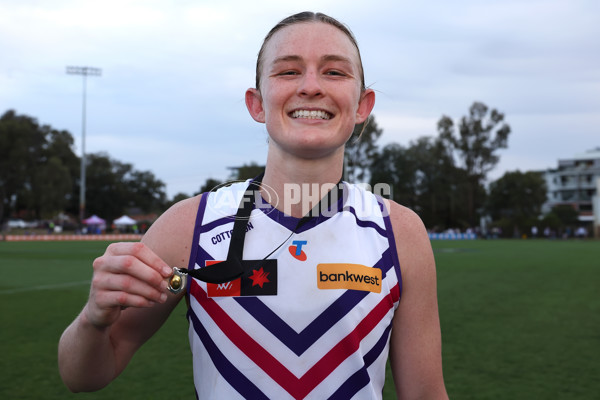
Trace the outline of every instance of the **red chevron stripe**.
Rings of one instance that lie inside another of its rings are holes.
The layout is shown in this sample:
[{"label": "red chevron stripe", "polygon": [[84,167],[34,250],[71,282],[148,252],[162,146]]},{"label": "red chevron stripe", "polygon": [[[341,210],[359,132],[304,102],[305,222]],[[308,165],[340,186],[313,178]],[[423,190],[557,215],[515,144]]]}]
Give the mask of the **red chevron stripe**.
[{"label": "red chevron stripe", "polygon": [[216,303],[214,299],[208,298],[205,291],[194,281],[192,281],[191,293],[197,300],[221,330],[239,349],[262,369],[274,380],[284,388],[286,382],[293,382],[299,379],[293,374],[249,335]]},{"label": "red chevron stripe", "polygon": [[353,331],[344,338],[307,371],[302,377],[298,378],[242,329],[212,298],[208,298],[205,291],[194,281],[192,280],[191,293],[226,336],[248,357],[269,376],[296,399],[302,399],[318,385],[346,359],[358,349],[361,341],[381,320],[393,306],[395,301],[399,298],[399,285],[394,286],[389,295],[382,299],[356,327]]}]

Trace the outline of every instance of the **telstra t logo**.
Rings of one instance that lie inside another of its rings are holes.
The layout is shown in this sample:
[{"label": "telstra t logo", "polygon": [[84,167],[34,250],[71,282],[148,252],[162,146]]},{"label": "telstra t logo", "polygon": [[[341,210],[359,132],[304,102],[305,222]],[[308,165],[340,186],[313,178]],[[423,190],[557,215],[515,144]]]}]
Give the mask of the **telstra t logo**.
[{"label": "telstra t logo", "polygon": [[293,241],[291,246],[289,246],[289,251],[291,255],[295,258],[300,261],[306,261],[307,257],[306,253],[302,250],[302,246],[307,244],[307,240],[296,240],[294,241]]}]

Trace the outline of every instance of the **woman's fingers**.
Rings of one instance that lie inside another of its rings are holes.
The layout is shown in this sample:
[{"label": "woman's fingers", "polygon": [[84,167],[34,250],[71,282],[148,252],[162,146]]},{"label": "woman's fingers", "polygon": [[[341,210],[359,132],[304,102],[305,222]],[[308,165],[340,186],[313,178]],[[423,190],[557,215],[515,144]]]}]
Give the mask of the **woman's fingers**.
[{"label": "woman's fingers", "polygon": [[140,242],[132,242],[126,243],[112,243],[107,249],[106,254],[118,256],[120,255],[125,256],[132,256],[153,269],[165,278],[169,277],[172,273],[172,268],[170,267],[148,247],[144,244]]},{"label": "woman's fingers", "polygon": [[140,273],[141,277],[128,274],[110,273],[104,272],[96,275],[93,279],[93,286],[100,290],[120,292],[142,297],[150,301],[159,302],[164,302],[167,298],[166,292],[167,284],[166,280],[160,279],[158,285],[152,284],[143,278],[144,273]]},{"label": "woman's fingers", "polygon": [[99,309],[109,309],[118,308],[122,309],[130,307],[137,307],[141,308],[150,307],[157,303],[151,300],[146,297],[131,293],[122,291],[113,291],[105,290],[98,292],[96,299],[96,303]]},{"label": "woman's fingers", "polygon": [[158,289],[160,288],[165,279],[162,274],[157,271],[153,268],[134,256],[130,255],[120,255],[116,256],[104,256],[95,260],[94,265],[95,273],[102,274],[108,274],[121,275],[133,278],[146,283]]},{"label": "woman's fingers", "polygon": [[115,243],[108,246],[104,254],[93,262],[94,275],[93,275],[88,306],[90,320],[97,326],[106,326],[114,323],[120,314],[121,309],[129,307],[149,307],[157,303],[164,303],[167,299],[167,285],[166,278],[172,275],[172,269],[149,248],[142,243]]}]

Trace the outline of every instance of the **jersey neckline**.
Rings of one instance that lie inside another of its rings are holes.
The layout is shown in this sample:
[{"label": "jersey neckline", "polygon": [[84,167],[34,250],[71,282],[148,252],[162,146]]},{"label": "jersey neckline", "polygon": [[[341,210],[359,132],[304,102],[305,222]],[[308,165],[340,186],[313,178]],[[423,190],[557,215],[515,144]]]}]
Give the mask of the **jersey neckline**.
[{"label": "jersey neckline", "polygon": [[261,196],[262,202],[261,206],[257,208],[272,220],[289,230],[299,233],[309,230],[333,217],[342,210],[348,196],[348,192],[349,188],[347,183],[341,180],[339,184],[343,185],[342,191],[343,195],[338,197],[333,205],[328,207],[316,216],[314,216],[295,230],[302,218],[299,218],[289,215],[278,209],[268,202]]}]

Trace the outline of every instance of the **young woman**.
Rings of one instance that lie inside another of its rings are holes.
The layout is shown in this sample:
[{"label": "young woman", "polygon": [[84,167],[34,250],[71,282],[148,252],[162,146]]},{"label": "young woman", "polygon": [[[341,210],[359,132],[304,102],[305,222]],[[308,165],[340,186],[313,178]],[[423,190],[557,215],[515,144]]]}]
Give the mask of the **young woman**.
[{"label": "young woman", "polygon": [[[253,119],[265,125],[270,138],[265,174],[251,182],[240,183],[181,202],[170,209],[156,221],[140,243],[113,243],[95,262],[89,301],[61,338],[59,346],[60,373],[72,391],[90,391],[104,387],[122,372],[137,349],[158,330],[185,293],[189,302],[190,343],[193,354],[196,395],[201,399],[381,398],[388,353],[399,399],[446,399],[442,372],[440,331],[437,304],[435,266],[429,241],[420,219],[409,210],[393,202],[384,202],[374,195],[348,183],[341,183],[344,147],[356,124],[365,123],[375,103],[375,93],[365,86],[360,55],[356,41],[346,26],[327,16],[306,12],[284,19],[268,33],[257,59],[256,88],[246,90],[246,105]],[[166,290],[174,266],[192,269],[184,292],[174,295]]]}]

